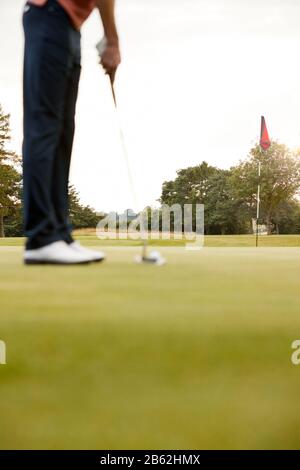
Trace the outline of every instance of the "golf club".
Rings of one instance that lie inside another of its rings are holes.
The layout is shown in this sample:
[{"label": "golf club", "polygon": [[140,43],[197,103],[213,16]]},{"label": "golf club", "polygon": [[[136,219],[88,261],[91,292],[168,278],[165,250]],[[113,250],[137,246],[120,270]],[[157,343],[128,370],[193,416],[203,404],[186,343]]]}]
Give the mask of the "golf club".
[{"label": "golf club", "polygon": [[[135,185],[133,180],[127,148],[119,116],[117,103],[113,80],[109,76],[110,82],[110,86],[111,90],[117,118],[118,122],[118,126],[120,137],[120,141],[122,146],[122,150],[124,157],[126,165],[130,187],[135,205],[138,207],[138,199],[136,193]],[[159,252],[154,250],[148,255],[148,238],[143,238],[142,252],[141,256],[135,256],[135,262],[137,263],[154,264],[160,266],[166,263],[165,257],[164,259]],[[102,39],[96,46],[100,59],[105,49],[107,42],[106,36],[102,38]],[[142,233],[144,232],[143,228],[142,217],[141,219],[141,224],[142,224],[140,228]]]}]

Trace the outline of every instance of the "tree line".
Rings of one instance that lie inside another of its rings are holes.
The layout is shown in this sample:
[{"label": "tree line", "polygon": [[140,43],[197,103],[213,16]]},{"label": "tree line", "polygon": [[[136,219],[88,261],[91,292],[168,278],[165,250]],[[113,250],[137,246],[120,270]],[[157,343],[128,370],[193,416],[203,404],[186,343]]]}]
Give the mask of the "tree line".
[{"label": "tree line", "polygon": [[[13,152],[8,150],[6,144],[10,141],[9,114],[4,113],[0,105],[0,237],[9,236],[24,236],[23,223],[22,192],[21,158]],[[99,215],[92,207],[81,204],[79,195],[74,186],[70,185],[69,190],[70,220],[74,228],[86,228],[95,227],[99,220]]]},{"label": "tree line", "polygon": [[[266,225],[268,233],[300,234],[300,151],[292,151],[283,144],[273,141],[270,148],[262,153],[259,145],[252,148],[247,158],[229,169],[225,170],[210,165],[204,161],[198,165],[178,170],[176,179],[163,182],[161,196],[159,200],[161,206],[178,204],[182,207],[186,204],[205,204],[205,234],[243,234],[252,232],[252,219],[256,217],[257,191],[258,181],[261,187],[261,215],[259,223]],[[9,115],[4,113],[0,104],[0,237],[9,236],[23,236],[21,158],[6,148],[10,138]],[[74,228],[90,228],[96,226],[101,217],[94,209],[81,203],[79,195],[74,186],[69,186],[70,218]],[[258,165],[261,161],[261,175],[259,180],[258,173]]]},{"label": "tree line", "polygon": [[[259,181],[261,188],[261,214],[259,222],[266,225],[268,234],[272,232],[290,234],[300,233],[300,202],[299,198],[300,180],[300,151],[293,152],[286,146],[277,142],[273,141],[269,150],[262,152],[259,145],[252,148],[247,158],[236,166],[226,170],[211,166],[204,162],[196,166],[179,170],[175,179],[163,183],[160,203],[169,205],[178,204],[182,206],[186,204],[205,204],[205,234],[239,234],[252,233],[252,219],[256,218],[257,194],[257,188]],[[261,177],[258,176],[258,167],[261,161]]]}]

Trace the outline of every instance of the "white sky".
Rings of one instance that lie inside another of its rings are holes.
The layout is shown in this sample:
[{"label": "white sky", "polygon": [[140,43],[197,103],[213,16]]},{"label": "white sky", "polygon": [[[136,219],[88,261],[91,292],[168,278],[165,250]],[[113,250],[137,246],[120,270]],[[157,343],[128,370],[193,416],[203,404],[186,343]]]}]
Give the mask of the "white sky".
[{"label": "white sky", "polygon": [[[198,164],[203,160],[226,169],[246,156],[252,144],[258,139],[261,113],[265,115],[271,136],[293,147],[300,145],[300,0],[117,0],[117,16],[122,43],[123,61],[116,82],[120,119],[125,137],[139,201],[139,208],[153,203],[159,198],[163,181],[174,178],[178,169]],[[122,210],[134,206],[119,139],[118,128],[108,83],[97,63],[95,43],[103,36],[96,11],[82,28],[82,74],[77,111],[77,127],[70,178],[80,193],[82,201],[100,210]],[[20,153],[22,138],[22,62],[23,40],[21,21],[22,0],[0,0],[0,101],[6,112],[11,112],[12,147]]]}]

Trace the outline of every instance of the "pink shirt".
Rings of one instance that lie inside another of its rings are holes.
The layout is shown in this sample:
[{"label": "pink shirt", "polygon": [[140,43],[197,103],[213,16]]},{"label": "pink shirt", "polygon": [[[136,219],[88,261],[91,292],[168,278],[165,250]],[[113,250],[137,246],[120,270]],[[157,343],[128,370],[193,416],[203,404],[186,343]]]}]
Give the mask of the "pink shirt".
[{"label": "pink shirt", "polygon": [[[56,0],[66,11],[70,17],[76,29],[80,29],[80,28],[83,23],[88,17],[96,5],[96,0]],[[39,6],[43,6],[48,0],[29,0],[29,3]]]}]

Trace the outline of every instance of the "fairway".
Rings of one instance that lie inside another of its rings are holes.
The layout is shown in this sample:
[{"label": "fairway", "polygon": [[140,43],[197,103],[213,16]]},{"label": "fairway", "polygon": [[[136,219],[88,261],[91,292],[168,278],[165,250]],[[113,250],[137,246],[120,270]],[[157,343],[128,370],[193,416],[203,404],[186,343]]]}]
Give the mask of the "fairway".
[{"label": "fairway", "polygon": [[[0,366],[0,449],[39,449],[131,449],[298,448],[300,419],[300,368],[291,363],[291,343],[300,336],[299,278],[300,272],[300,249],[298,236],[298,247],[208,247],[196,252],[189,252],[179,246],[162,246],[161,251],[169,263],[161,267],[132,264],[133,256],[140,252],[137,246],[106,246],[107,260],[104,264],[74,267],[25,267],[21,263],[21,241],[2,240],[0,248],[0,337],[7,345],[7,365]],[[83,237],[87,245],[100,247],[96,240]]]}]

